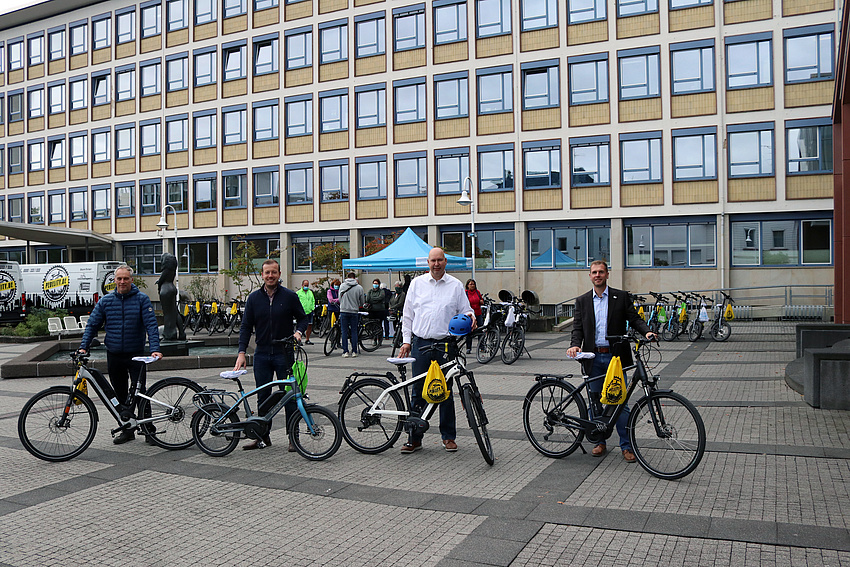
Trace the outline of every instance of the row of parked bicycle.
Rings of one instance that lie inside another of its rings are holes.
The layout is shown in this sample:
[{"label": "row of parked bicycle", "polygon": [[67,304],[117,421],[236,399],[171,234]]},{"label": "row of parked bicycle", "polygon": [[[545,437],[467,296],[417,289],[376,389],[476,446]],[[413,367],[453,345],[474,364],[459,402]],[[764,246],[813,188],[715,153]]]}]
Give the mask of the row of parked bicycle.
[{"label": "row of parked bicycle", "polygon": [[723,291],[717,292],[723,297],[719,302],[710,296],[688,292],[675,292],[657,293],[651,291],[647,293],[655,299],[654,303],[650,302],[644,296],[631,295],[639,314],[645,319],[651,330],[666,341],[673,341],[684,335],[692,342],[699,340],[707,326],[709,336],[716,341],[726,341],[731,335],[732,330],[729,322],[734,318],[733,299]]},{"label": "row of parked bicycle", "polygon": [[230,335],[239,331],[244,310],[244,302],[239,300],[232,300],[228,303],[213,300],[209,300],[190,302],[181,305],[180,309],[184,322],[184,328],[187,332],[191,331],[195,335],[202,331],[207,331],[209,335],[226,332]]}]

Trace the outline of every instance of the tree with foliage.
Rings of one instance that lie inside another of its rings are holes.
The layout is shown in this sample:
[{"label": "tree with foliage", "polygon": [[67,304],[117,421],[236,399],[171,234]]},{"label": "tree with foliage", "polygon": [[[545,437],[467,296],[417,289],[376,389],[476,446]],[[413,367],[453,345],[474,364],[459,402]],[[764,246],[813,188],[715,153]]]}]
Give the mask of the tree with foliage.
[{"label": "tree with foliage", "polygon": [[194,276],[191,280],[186,289],[191,295],[194,300],[202,301],[216,298],[218,293],[216,281],[214,276]]},{"label": "tree with foliage", "polygon": [[311,263],[314,270],[318,269],[326,271],[326,276],[317,280],[314,284],[321,287],[331,279],[331,274],[342,274],[343,269],[342,264],[343,260],[349,258],[350,253],[348,247],[342,244],[334,242],[327,243],[313,247],[310,256]]},{"label": "tree with foliage", "polygon": [[261,261],[265,260],[254,241],[241,240],[237,246],[234,255],[230,262],[230,269],[222,269],[220,272],[232,280],[238,291],[235,297],[240,300],[244,300],[251,291],[260,287],[262,283],[261,268]]},{"label": "tree with foliage", "polygon": [[382,237],[377,237],[372,239],[366,243],[364,253],[368,256],[376,253],[384,249],[394,242],[402,233],[402,231],[398,231]]}]

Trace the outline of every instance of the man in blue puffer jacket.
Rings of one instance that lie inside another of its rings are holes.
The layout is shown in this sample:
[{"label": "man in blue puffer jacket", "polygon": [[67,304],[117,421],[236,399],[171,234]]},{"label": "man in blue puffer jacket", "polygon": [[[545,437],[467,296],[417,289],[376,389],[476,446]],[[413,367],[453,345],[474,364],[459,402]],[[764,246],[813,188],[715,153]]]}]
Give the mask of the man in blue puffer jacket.
[{"label": "man in blue puffer jacket", "polygon": [[[91,342],[101,328],[105,326],[106,334],[104,341],[107,351],[107,371],[117,398],[122,404],[128,397],[130,375],[137,380],[142,366],[130,359],[136,356],[145,356],[146,333],[150,344],[151,357],[161,358],[157,320],[149,297],[140,291],[132,282],[133,269],[126,265],[120,265],[115,271],[116,291],[102,297],[95,306],[87,323],[79,348],[83,352],[88,351]],[[134,431],[124,431],[112,440],[116,445],[135,439]]]}]

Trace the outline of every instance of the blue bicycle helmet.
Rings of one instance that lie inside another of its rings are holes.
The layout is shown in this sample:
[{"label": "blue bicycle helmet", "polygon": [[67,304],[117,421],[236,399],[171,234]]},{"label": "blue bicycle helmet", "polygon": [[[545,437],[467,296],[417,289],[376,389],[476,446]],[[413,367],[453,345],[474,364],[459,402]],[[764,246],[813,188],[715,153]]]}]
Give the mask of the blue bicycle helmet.
[{"label": "blue bicycle helmet", "polygon": [[472,329],[472,320],[469,315],[461,314],[453,317],[450,322],[449,329],[450,334],[454,336],[463,336],[469,334]]}]

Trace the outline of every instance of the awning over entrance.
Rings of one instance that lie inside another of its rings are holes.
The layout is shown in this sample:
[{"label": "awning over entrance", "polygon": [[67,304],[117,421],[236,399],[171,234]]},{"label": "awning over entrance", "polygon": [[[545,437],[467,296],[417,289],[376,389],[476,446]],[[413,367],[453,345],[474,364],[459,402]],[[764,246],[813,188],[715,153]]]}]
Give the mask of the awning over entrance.
[{"label": "awning over entrance", "polygon": [[31,242],[36,242],[78,248],[100,249],[113,247],[114,241],[111,236],[88,230],[19,223],[0,221],[0,235]]}]

